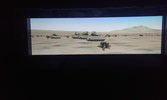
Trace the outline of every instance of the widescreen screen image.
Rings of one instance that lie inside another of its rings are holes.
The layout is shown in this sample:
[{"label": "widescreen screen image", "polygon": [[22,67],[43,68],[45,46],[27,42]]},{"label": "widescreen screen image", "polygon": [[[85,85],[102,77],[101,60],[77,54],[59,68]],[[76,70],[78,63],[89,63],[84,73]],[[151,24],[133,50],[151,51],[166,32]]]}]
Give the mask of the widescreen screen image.
[{"label": "widescreen screen image", "polygon": [[31,34],[30,32],[32,55],[74,55],[97,54],[161,54],[161,38],[162,20],[162,16],[141,16],[139,17],[101,17],[79,18],[30,18],[30,28]]}]

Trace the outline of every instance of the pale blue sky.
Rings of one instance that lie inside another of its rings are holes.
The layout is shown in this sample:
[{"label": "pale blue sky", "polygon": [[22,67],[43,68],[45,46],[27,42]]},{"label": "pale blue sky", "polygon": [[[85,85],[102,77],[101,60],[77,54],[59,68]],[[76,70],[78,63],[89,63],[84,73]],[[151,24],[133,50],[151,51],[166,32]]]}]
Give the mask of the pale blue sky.
[{"label": "pale blue sky", "polygon": [[130,27],[137,26],[141,25],[146,26],[150,28],[157,29],[161,29],[162,25],[162,16],[144,16],[140,17],[103,17],[85,18],[31,18],[31,29],[44,30],[54,30],[71,31],[93,31],[102,32],[106,32],[114,30],[118,30]]}]

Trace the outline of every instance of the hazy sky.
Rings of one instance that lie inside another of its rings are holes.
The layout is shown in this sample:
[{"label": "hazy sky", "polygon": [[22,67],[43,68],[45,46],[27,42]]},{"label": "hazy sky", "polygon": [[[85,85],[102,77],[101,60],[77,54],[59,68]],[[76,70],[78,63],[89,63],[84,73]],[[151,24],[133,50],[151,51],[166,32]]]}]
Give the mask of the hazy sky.
[{"label": "hazy sky", "polygon": [[107,32],[109,31],[122,29],[130,27],[137,26],[141,25],[146,26],[150,28],[157,29],[161,29],[162,25],[162,16],[151,16],[147,17],[103,17],[85,18],[31,18],[31,29],[48,30],[56,30],[73,31],[92,31],[103,32]]}]

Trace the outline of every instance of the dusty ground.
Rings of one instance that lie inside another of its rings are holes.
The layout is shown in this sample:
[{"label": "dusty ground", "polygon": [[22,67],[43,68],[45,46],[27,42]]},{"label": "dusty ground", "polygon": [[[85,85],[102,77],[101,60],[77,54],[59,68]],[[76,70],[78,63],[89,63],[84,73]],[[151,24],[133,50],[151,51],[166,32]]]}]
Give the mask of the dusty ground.
[{"label": "dusty ground", "polygon": [[110,43],[111,47],[110,49],[105,49],[105,51],[102,50],[102,48],[96,47],[101,43],[98,41],[88,41],[79,39],[75,39],[63,37],[60,39],[48,39],[45,37],[33,37],[32,40],[32,54],[35,55],[53,55],[72,54],[160,54],[161,48],[161,37],[159,36],[142,36],[144,37],[136,36],[120,36],[116,37],[107,37],[106,40],[107,41]]}]

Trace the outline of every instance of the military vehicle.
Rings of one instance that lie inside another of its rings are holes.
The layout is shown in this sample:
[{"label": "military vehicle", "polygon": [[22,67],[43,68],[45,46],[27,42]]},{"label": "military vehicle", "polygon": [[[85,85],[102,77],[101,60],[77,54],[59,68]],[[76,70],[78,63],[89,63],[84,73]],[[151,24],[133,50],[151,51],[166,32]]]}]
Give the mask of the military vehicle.
[{"label": "military vehicle", "polygon": [[88,41],[104,41],[105,40],[105,36],[97,35],[96,32],[92,32],[90,36],[88,33],[89,32],[77,33],[75,32],[74,36],[73,34],[72,37],[74,39],[86,39]]},{"label": "military vehicle", "polygon": [[105,37],[110,37],[110,35],[108,34],[106,34]]},{"label": "military vehicle", "polygon": [[74,35],[72,35],[73,40],[74,39],[87,39],[88,35],[89,35],[88,32],[78,33],[76,31]]},{"label": "military vehicle", "polygon": [[89,36],[87,37],[87,41],[104,41],[105,40],[105,36],[97,35],[96,32],[94,32]]},{"label": "military vehicle", "polygon": [[73,34],[72,37],[74,39],[79,39],[79,37],[80,33],[75,32],[74,36]]},{"label": "military vehicle", "polygon": [[89,35],[88,32],[84,32],[79,35],[79,39],[87,39],[88,35]]},{"label": "military vehicle", "polygon": [[49,37],[52,39],[60,39],[61,37],[61,36],[54,34],[53,35]]},{"label": "military vehicle", "polygon": [[72,35],[72,38],[75,39],[79,39],[79,36],[77,35]]}]

